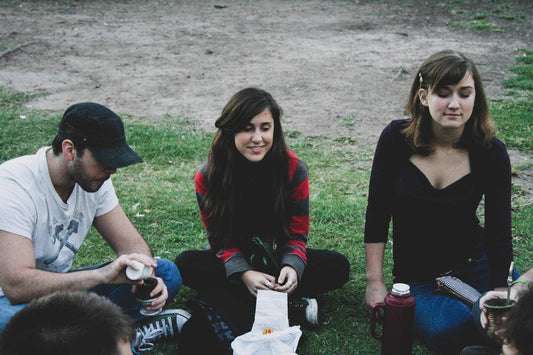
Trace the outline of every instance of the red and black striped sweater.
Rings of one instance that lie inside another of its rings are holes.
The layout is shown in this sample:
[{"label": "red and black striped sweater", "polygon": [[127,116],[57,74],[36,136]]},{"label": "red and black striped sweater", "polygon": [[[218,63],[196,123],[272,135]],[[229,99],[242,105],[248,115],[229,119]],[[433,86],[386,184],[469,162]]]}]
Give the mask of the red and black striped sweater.
[{"label": "red and black striped sweater", "polygon": [[[227,277],[253,269],[246,260],[243,239],[250,238],[255,234],[270,231],[269,226],[274,225],[268,210],[272,205],[272,195],[267,188],[269,176],[273,174],[271,167],[268,163],[249,163],[246,169],[246,178],[238,188],[243,197],[240,201],[244,201],[236,213],[242,217],[242,224],[236,228],[231,228],[232,231],[239,230],[242,235],[238,237],[229,232],[224,233],[223,245],[216,250],[217,256],[224,264]],[[309,229],[309,184],[307,167],[292,151],[288,150],[289,158],[290,206],[290,216],[288,225],[289,237],[280,236],[280,232],[273,236],[277,247],[281,265],[287,265],[294,268],[300,279],[307,263],[306,246]],[[195,176],[195,189],[201,217],[208,235],[218,226],[209,226],[203,201],[207,189],[205,173],[206,163],[204,163]]]}]

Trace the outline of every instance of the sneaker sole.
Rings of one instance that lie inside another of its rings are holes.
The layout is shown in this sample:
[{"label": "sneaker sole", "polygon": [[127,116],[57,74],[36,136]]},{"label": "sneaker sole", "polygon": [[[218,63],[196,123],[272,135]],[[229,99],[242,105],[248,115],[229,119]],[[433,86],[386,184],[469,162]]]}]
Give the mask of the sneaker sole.
[{"label": "sneaker sole", "polygon": [[306,315],[306,318],[309,323],[313,325],[317,325],[319,324],[318,319],[318,304],[316,299],[312,298],[303,298],[308,302],[308,306],[307,306],[305,311]]}]

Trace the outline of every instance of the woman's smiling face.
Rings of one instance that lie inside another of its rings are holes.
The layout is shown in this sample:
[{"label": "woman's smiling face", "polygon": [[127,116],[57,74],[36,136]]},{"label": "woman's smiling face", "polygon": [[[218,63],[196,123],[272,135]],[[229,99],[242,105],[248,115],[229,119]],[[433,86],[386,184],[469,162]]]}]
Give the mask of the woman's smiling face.
[{"label": "woman's smiling face", "polygon": [[274,121],[271,112],[267,109],[265,109],[251,120],[242,131],[236,133],[234,139],[236,148],[245,158],[251,162],[261,162],[272,147],[274,132]]}]

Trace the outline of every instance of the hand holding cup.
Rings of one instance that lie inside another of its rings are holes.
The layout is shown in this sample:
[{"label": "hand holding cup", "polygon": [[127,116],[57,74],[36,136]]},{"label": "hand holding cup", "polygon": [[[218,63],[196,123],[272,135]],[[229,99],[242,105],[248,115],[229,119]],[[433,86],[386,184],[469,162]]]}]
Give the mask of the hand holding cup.
[{"label": "hand holding cup", "polygon": [[516,302],[512,299],[508,301],[502,298],[493,298],[485,301],[484,306],[486,310],[487,316],[487,324],[486,331],[489,338],[498,343],[501,344],[502,340],[500,336],[501,333],[504,328],[504,323],[505,319],[512,308]]},{"label": "hand holding cup", "polygon": [[161,308],[153,311],[147,310],[146,307],[150,305],[153,300],[160,296],[161,293],[152,297],[150,294],[154,290],[158,283],[157,279],[152,277],[143,280],[143,285],[137,285],[135,289],[135,295],[138,302],[145,306],[140,311],[141,314],[148,316],[155,315],[159,314],[162,310]]}]

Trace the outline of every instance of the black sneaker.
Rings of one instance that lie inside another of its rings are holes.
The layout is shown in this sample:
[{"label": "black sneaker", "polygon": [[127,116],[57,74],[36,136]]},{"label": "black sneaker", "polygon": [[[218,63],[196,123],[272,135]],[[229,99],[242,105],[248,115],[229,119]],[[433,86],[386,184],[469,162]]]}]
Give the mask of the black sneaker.
[{"label": "black sneaker", "polygon": [[318,315],[318,304],[316,299],[312,298],[293,298],[289,300],[288,306],[289,318],[297,323],[301,323],[306,324],[312,326],[319,326]]},{"label": "black sneaker", "polygon": [[138,351],[146,351],[154,349],[154,342],[158,340],[170,339],[180,334],[184,324],[191,316],[189,312],[179,309],[170,309],[162,312],[155,316],[148,317],[136,323],[135,327],[136,337],[134,344],[134,348]]}]

